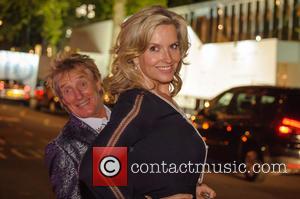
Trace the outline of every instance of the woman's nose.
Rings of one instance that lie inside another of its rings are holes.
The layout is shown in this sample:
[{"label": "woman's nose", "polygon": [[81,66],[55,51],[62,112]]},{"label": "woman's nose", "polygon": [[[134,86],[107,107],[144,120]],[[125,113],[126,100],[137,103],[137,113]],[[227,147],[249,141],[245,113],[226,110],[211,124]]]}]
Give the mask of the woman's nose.
[{"label": "woman's nose", "polygon": [[173,59],[171,53],[170,54],[169,50],[165,50],[164,52],[163,59],[166,63],[171,63]]}]

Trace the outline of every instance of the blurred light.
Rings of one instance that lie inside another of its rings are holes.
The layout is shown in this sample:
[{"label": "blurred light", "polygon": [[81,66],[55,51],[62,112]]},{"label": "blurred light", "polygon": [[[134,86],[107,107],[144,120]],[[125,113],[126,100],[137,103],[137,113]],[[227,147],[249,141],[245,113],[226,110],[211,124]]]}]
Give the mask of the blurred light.
[{"label": "blurred light", "polygon": [[6,95],[10,97],[19,97],[24,96],[24,91],[23,90],[15,89],[11,89],[7,91]]},{"label": "blurred light", "polygon": [[232,130],[232,126],[231,125],[227,125],[226,130],[228,131],[226,132],[231,132]]},{"label": "blurred light", "polygon": [[223,11],[220,7],[220,9],[218,9],[217,13],[218,11],[218,15],[223,15]]},{"label": "blurred light", "polygon": [[91,19],[95,17],[95,11],[90,11],[91,12],[88,12],[87,16],[90,20]]},{"label": "blurred light", "polygon": [[29,53],[34,54],[34,50],[32,48],[31,50],[30,48]]},{"label": "blurred light", "polygon": [[52,49],[51,47],[47,47],[47,55],[48,57],[52,57],[53,54]]},{"label": "blurred light", "polygon": [[280,0],[276,0],[276,5],[279,6],[280,6],[281,2]]},{"label": "blurred light", "polygon": [[192,115],[188,113],[186,113],[186,117],[189,118],[191,118]]},{"label": "blurred light", "polygon": [[59,102],[59,98],[56,96],[53,98],[54,102]]},{"label": "blurred light", "polygon": [[287,79],[287,74],[284,74],[280,77],[285,80]]},{"label": "blurred light", "polygon": [[243,142],[247,142],[248,138],[246,136],[242,136],[241,139]]},{"label": "blurred light", "polygon": [[27,85],[24,87],[24,91],[27,92],[29,92],[31,89],[31,87]]},{"label": "blurred light", "polygon": [[250,136],[250,132],[249,131],[245,131],[245,136]]},{"label": "blurred light", "polygon": [[265,151],[266,149],[266,147],[264,145],[262,148],[261,146],[261,151]]},{"label": "blurred light", "polygon": [[223,25],[219,24],[218,27],[219,30],[222,30],[223,29]]},{"label": "blurred light", "polygon": [[94,4],[90,4],[86,5],[87,4],[82,4],[81,6],[76,8],[76,17],[80,18],[81,17],[86,17],[90,19],[94,18],[95,16],[95,12],[94,10],[96,6]]},{"label": "blurred light", "polygon": [[65,37],[68,38],[70,38],[72,34],[72,29],[70,28],[69,27],[66,31]]},{"label": "blurred light", "polygon": [[15,47],[11,47],[10,50],[12,51],[16,51],[16,48]]},{"label": "blurred light", "polygon": [[290,126],[297,128],[300,128],[300,121],[294,120],[289,118],[285,118],[282,120],[282,124]]},{"label": "blurred light", "polygon": [[4,81],[0,81],[0,90],[3,90],[4,88]]},{"label": "blurred light", "polygon": [[87,14],[87,6],[88,5],[85,4],[81,5],[82,6],[76,8],[76,17],[80,18],[80,17],[88,15]]},{"label": "blurred light", "polygon": [[258,41],[258,42],[262,40],[260,39],[262,39],[260,35],[257,35],[256,37],[256,41]]},{"label": "blurred light", "polygon": [[35,92],[35,96],[40,97],[44,95],[44,90],[35,90],[34,94]]},{"label": "blurred light", "polygon": [[109,96],[106,92],[103,96],[104,101],[108,103],[110,100]]},{"label": "blurred light", "polygon": [[206,130],[207,128],[208,130],[209,126],[208,122],[204,122],[202,125],[202,129]]},{"label": "blurred light", "polygon": [[41,55],[42,51],[42,46],[40,44],[36,44],[34,49],[35,53],[35,54],[40,55]]},{"label": "blurred light", "polygon": [[192,114],[191,119],[193,122],[196,118],[196,116],[194,115],[193,116]]},{"label": "blurred light", "polygon": [[93,4],[88,4],[87,9],[89,11],[93,11],[95,9],[95,5]]},{"label": "blurred light", "polygon": [[1,19],[0,22],[0,26],[3,25],[3,21]]},{"label": "blurred light", "polygon": [[71,51],[71,47],[69,46],[65,46],[64,49],[64,51],[69,52]]},{"label": "blurred light", "polygon": [[286,126],[282,126],[284,125],[280,126],[279,127],[278,131],[279,129],[279,133],[284,134],[288,134],[292,132],[291,128],[290,128]]},{"label": "blurred light", "polygon": [[209,101],[205,101],[204,106],[206,108],[208,108],[210,105]]}]

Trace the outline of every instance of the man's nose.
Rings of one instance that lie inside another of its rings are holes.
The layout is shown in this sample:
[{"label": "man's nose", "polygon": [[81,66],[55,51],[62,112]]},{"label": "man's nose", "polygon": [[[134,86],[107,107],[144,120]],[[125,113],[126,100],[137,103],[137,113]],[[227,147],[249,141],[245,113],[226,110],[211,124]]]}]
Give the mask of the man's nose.
[{"label": "man's nose", "polygon": [[76,99],[80,99],[83,98],[83,94],[81,90],[79,89],[75,89],[75,93],[74,91],[75,97]]}]

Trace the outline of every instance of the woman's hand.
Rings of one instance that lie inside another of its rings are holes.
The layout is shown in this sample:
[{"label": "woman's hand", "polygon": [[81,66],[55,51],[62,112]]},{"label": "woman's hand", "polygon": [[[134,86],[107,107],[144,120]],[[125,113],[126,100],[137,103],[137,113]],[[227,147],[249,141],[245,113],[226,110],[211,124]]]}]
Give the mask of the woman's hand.
[{"label": "woman's hand", "polygon": [[199,199],[208,199],[215,198],[216,196],[216,192],[205,184],[200,184],[202,185],[197,185],[196,190],[196,198]]}]

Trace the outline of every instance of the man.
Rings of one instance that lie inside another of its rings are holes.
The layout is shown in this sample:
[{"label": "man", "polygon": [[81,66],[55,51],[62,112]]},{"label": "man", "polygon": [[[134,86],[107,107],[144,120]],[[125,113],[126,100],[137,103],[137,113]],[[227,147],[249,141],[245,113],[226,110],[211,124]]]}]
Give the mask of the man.
[{"label": "man", "polygon": [[[50,180],[57,199],[81,199],[79,187],[78,174],[80,162],[88,148],[92,143],[96,137],[105,126],[109,120],[111,112],[103,103],[102,98],[101,75],[96,65],[92,59],[85,55],[75,54],[59,56],[53,63],[47,82],[52,89],[55,95],[59,97],[61,103],[69,114],[69,119],[58,136],[46,146],[45,153],[45,158],[49,171]],[[215,194],[210,188],[205,185],[197,186],[197,197],[202,198],[202,193],[209,193],[214,196]],[[177,194],[167,198],[172,199],[178,199],[193,198],[188,194]]]},{"label": "man", "polygon": [[85,55],[75,54],[67,56],[61,56],[55,60],[50,72],[48,80],[48,84],[51,88],[69,114],[69,120],[63,128],[59,135],[51,142],[46,146],[45,157],[49,172],[50,179],[57,198],[81,198],[78,183],[78,170],[81,160],[87,149],[92,143],[95,138],[106,124],[110,116],[110,111],[107,107],[103,105],[102,97],[101,76],[94,61]]}]

